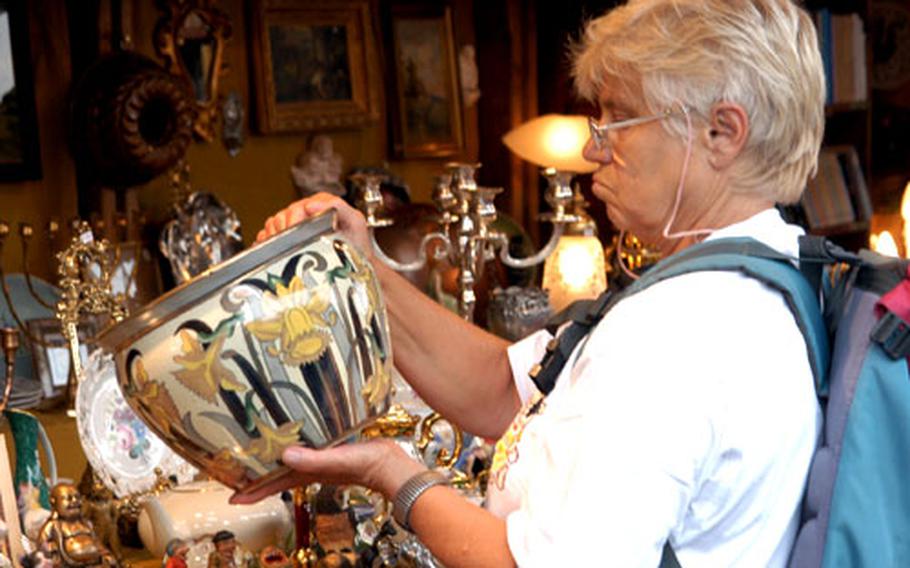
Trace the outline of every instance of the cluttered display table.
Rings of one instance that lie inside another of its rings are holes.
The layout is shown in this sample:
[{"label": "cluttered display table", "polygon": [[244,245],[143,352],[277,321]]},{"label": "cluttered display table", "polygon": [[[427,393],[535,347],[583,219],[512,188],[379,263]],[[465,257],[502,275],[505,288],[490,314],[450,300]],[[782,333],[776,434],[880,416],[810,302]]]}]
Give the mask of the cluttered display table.
[{"label": "cluttered display table", "polygon": [[[293,444],[321,447],[342,443],[361,435],[394,437],[414,458],[448,470],[457,486],[479,498],[480,483],[455,467],[466,453],[461,434],[433,413],[394,375],[386,313],[372,269],[343,237],[333,232],[333,213],[303,222],[209,270],[144,305],[129,305],[126,294],[114,290],[120,254],[83,224],[74,226],[71,244],[58,255],[61,287],[40,296],[35,289],[45,285],[26,275],[21,286],[3,286],[7,322],[23,323],[23,305],[37,303],[46,318],[58,321],[56,338],[24,325],[7,328],[7,387],[2,402],[13,459],[2,496],[7,527],[4,556],[16,565],[99,566],[231,566],[402,565],[435,566],[434,558],[414,537],[393,523],[386,500],[362,488],[312,485],[268,497],[252,505],[232,505],[227,501],[236,490],[252,490],[291,473],[279,460],[283,449]],[[31,397],[16,374],[35,373],[17,356],[19,332],[49,368],[68,362],[71,371],[48,381],[51,397]]]}]

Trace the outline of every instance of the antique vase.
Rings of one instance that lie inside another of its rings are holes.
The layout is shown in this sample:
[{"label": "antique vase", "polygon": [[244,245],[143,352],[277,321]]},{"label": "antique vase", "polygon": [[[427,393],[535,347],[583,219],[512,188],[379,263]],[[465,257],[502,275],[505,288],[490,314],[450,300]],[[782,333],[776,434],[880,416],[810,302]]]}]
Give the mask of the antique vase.
[{"label": "antique vase", "polygon": [[295,443],[318,449],[348,441],[387,410],[391,391],[391,352],[387,320],[378,283],[370,266],[348,241],[333,231],[334,211],[294,226],[186,282],[103,333],[98,342],[114,356],[119,384],[130,406],[171,448],[203,471],[235,490],[250,491],[289,472],[279,461],[283,449]]}]

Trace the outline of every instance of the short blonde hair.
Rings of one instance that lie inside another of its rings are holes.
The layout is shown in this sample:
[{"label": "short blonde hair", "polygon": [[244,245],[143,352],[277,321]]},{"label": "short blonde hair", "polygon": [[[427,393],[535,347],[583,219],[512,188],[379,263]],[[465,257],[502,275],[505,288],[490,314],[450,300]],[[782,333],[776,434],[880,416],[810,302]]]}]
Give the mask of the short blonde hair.
[{"label": "short blonde hair", "polygon": [[[744,152],[734,171],[736,191],[791,204],[799,200],[809,175],[814,175],[824,128],[825,78],[814,25],[808,14],[790,0],[633,0],[588,23],[574,51],[574,80],[580,96],[595,101],[608,77],[630,92],[641,93],[648,108],[656,113],[682,102],[697,117],[707,117],[712,105],[722,101],[740,104],[749,115],[750,129]],[[669,131],[685,136],[685,123],[680,119],[664,121]]]}]

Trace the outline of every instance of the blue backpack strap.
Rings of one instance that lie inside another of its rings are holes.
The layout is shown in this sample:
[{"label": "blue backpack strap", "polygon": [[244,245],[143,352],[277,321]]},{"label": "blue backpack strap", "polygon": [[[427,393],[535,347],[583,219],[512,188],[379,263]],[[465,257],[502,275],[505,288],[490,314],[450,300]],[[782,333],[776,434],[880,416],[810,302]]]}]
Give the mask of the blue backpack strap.
[{"label": "blue backpack strap", "polygon": [[797,267],[793,265],[791,258],[751,238],[726,238],[703,242],[689,247],[680,252],[657,263],[623,292],[622,297],[630,296],[661,280],[691,272],[709,270],[737,271],[763,282],[781,293],[794,316],[795,320],[805,339],[818,394],[827,394],[827,376],[830,353],[829,339],[816,292]]}]

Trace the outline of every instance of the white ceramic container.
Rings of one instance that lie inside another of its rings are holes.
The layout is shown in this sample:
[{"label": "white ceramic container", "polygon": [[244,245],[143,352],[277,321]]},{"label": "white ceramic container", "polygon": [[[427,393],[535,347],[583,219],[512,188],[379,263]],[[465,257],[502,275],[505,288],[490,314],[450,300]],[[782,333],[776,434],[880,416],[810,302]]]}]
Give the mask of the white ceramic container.
[{"label": "white ceramic container", "polygon": [[204,472],[235,490],[251,490],[289,472],[279,461],[283,449],[295,443],[318,448],[346,442],[387,410],[391,391],[391,351],[387,321],[378,283],[372,270],[350,243],[333,231],[334,212],[301,223],[207,271],[175,289],[103,333],[98,341],[115,359],[119,384],[129,405],[173,450]]}]

